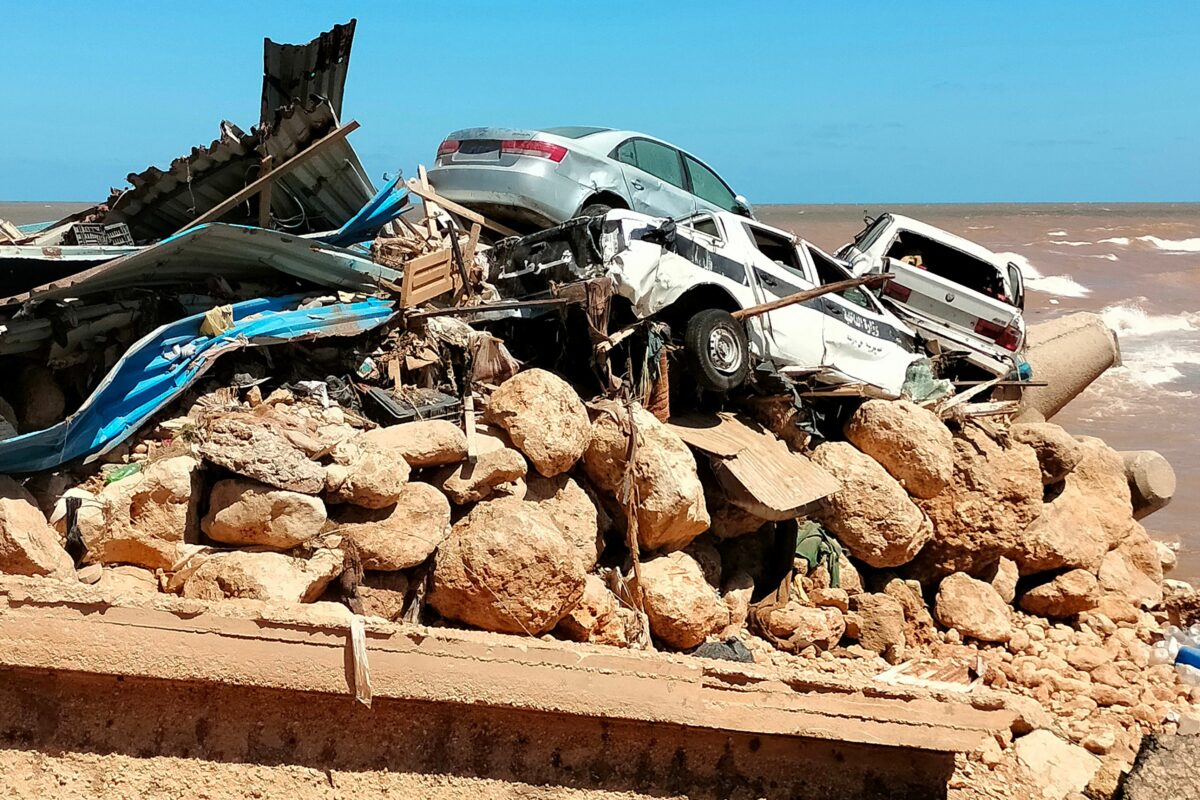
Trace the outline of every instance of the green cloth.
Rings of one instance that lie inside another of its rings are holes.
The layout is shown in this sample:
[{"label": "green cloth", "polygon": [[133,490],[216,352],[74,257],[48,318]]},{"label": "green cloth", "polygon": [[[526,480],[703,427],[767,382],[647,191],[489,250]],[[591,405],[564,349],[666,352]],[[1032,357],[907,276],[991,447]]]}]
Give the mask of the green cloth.
[{"label": "green cloth", "polygon": [[805,560],[808,565],[808,574],[811,575],[819,566],[824,565],[829,573],[831,588],[840,587],[840,559],[842,555],[842,549],[839,542],[819,524],[810,520],[799,523],[795,555]]}]

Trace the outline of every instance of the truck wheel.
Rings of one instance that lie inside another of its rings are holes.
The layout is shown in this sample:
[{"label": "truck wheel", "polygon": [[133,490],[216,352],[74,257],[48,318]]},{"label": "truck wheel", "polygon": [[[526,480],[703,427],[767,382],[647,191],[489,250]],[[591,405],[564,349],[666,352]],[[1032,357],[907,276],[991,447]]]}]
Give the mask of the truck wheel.
[{"label": "truck wheel", "polygon": [[749,373],[749,349],[747,337],[741,323],[725,310],[707,309],[694,314],[687,323],[684,338],[684,348],[686,363],[690,372],[701,387],[708,390],[721,392],[738,387],[744,383]]}]

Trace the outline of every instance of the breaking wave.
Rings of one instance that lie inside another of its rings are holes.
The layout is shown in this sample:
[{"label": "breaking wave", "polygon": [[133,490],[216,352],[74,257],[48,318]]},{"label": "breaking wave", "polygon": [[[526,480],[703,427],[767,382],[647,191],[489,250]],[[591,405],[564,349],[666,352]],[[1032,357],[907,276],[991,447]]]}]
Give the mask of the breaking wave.
[{"label": "breaking wave", "polygon": [[1099,243],[1109,243],[1124,246],[1128,246],[1131,240],[1127,237],[1113,237],[1101,239]]},{"label": "breaking wave", "polygon": [[1052,236],[1059,237],[1067,235],[1066,231],[1058,230],[1047,232],[1047,236]]},{"label": "breaking wave", "polygon": [[1112,380],[1147,389],[1152,388],[1178,398],[1194,398],[1193,391],[1170,385],[1188,377],[1186,385],[1194,386],[1194,380],[1200,368],[1200,313],[1150,314],[1140,304],[1145,298],[1107,307],[1100,313],[1106,324],[1116,332],[1121,343],[1122,365],[1112,371]]},{"label": "breaking wave", "polygon": [[1101,313],[1104,322],[1122,338],[1153,336],[1173,332],[1200,331],[1200,312],[1157,315],[1147,313],[1144,309],[1135,303],[1122,303],[1105,308]]},{"label": "breaking wave", "polygon": [[1196,252],[1200,253],[1200,237],[1196,237],[1179,240],[1172,240],[1164,239],[1151,235],[1147,235],[1138,237],[1139,241],[1149,242],[1159,249],[1176,252]]},{"label": "breaking wave", "polygon": [[1026,287],[1031,290],[1060,297],[1075,298],[1085,297],[1091,293],[1091,289],[1081,284],[1071,277],[1066,275],[1052,276],[1045,276],[1023,255],[1013,252],[1002,252],[997,255],[1015,264],[1020,268],[1025,280]]},{"label": "breaking wave", "polygon": [[1092,242],[1084,241],[1051,240],[1051,244],[1074,247],[1089,246],[1093,244]]}]

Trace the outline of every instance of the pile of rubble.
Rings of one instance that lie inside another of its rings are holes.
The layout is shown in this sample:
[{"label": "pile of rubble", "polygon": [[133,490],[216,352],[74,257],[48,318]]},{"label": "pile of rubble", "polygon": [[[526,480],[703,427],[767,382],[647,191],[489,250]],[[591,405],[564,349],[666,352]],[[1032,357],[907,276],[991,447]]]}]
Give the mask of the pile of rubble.
[{"label": "pile of rubble", "polygon": [[[170,593],[207,600],[238,599],[290,603],[342,601],[362,615],[624,647],[653,648],[861,674],[902,682],[937,676],[932,685],[967,691],[978,682],[1011,692],[1022,719],[1017,735],[990,743],[961,769],[1035,781],[1071,781],[1073,790],[1112,784],[1133,759],[1143,731],[1170,729],[1200,698],[1200,689],[1181,684],[1170,665],[1149,665],[1150,646],[1165,623],[1195,621],[1197,594],[1181,582],[1163,582],[1174,556],[1136,521],[1123,459],[1099,439],[1071,436],[1054,424],[947,418],[909,401],[867,400],[848,418],[843,441],[809,440],[807,454],[841,486],[813,507],[802,524],[759,518],[716,478],[723,458],[687,445],[688,429],[656,418],[634,400],[600,396],[586,403],[569,383],[550,371],[523,369],[495,387],[477,386],[481,422],[433,419],[379,426],[321,394],[253,386],[200,391],[150,426],[76,486],[78,470],[37,475],[23,484],[5,476],[0,504],[0,572],[91,583],[116,593]],[[716,427],[741,426],[785,447],[747,412],[713,417]],[[781,425],[760,403],[757,414],[766,425]]]}]

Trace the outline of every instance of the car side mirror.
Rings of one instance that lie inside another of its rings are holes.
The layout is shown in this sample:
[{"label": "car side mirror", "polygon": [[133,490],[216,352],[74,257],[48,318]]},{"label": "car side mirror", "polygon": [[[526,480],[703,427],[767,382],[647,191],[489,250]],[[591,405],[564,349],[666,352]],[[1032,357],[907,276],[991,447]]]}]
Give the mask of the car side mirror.
[{"label": "car side mirror", "polygon": [[753,211],[747,199],[741,195],[737,195],[734,200],[733,212],[743,216],[753,218]]}]

